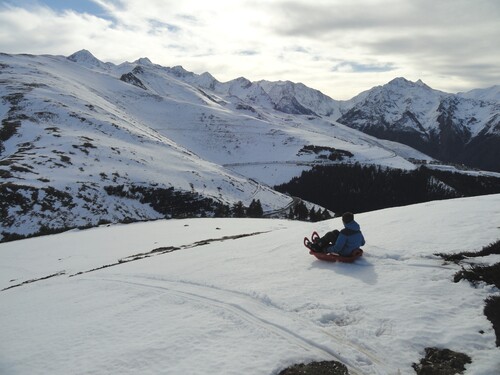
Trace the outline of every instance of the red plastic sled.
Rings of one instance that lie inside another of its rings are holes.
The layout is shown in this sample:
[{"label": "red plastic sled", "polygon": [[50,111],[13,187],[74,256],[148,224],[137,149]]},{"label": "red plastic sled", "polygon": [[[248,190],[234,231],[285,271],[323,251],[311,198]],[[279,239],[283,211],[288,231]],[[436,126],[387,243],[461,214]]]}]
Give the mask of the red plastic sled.
[{"label": "red plastic sled", "polygon": [[352,255],[348,257],[339,255],[335,253],[326,253],[316,252],[312,250],[311,245],[312,243],[317,241],[320,237],[317,232],[313,232],[311,237],[312,241],[305,237],[304,240],[304,246],[310,250],[309,253],[317,258],[317,259],[332,262],[338,262],[351,263],[355,261],[355,260],[363,255],[363,249],[355,249],[352,254]]},{"label": "red plastic sled", "polygon": [[334,262],[338,262],[351,263],[355,261],[355,260],[363,255],[363,250],[361,249],[357,249],[355,250],[354,250],[351,256],[347,257],[338,255],[339,254],[331,253],[322,253],[311,251],[309,253],[317,258],[317,259],[325,261]]}]

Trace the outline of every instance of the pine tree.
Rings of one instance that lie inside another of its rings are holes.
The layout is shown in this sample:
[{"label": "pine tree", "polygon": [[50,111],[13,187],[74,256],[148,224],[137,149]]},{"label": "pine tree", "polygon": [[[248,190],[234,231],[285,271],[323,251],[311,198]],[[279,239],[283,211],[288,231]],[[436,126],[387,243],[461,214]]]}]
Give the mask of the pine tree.
[{"label": "pine tree", "polygon": [[260,200],[257,200],[253,199],[249,206],[247,210],[247,216],[250,217],[255,218],[259,218],[263,216],[263,211]]},{"label": "pine tree", "polygon": [[223,204],[224,203],[218,203],[215,208],[214,213],[214,217],[229,217],[229,208],[228,206]]},{"label": "pine tree", "polygon": [[326,220],[331,219],[331,216],[328,210],[325,208],[321,214],[321,220]]},{"label": "pine tree", "polygon": [[309,212],[306,206],[303,202],[304,201],[300,201],[295,207],[295,216],[296,216],[298,220],[303,220],[303,221],[307,220],[308,216],[309,216]]},{"label": "pine tree", "polygon": [[232,212],[232,216],[238,218],[246,217],[245,216],[245,207],[244,207],[242,202],[240,201],[239,201],[233,205]]},{"label": "pine tree", "polygon": [[319,212],[318,210],[318,214],[313,206],[309,212],[309,218],[311,222],[316,222],[320,220]]}]

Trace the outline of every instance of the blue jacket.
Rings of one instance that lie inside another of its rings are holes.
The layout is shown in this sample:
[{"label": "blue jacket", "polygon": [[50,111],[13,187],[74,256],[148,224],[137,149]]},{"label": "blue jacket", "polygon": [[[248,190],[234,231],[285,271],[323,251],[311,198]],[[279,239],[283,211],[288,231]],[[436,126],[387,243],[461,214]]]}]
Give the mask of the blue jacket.
[{"label": "blue jacket", "polygon": [[327,252],[334,252],[340,255],[345,256],[350,256],[354,250],[361,246],[365,245],[365,240],[363,235],[361,232],[359,224],[354,220],[349,223],[343,225],[346,227],[341,231],[334,245],[332,245],[327,248]]}]

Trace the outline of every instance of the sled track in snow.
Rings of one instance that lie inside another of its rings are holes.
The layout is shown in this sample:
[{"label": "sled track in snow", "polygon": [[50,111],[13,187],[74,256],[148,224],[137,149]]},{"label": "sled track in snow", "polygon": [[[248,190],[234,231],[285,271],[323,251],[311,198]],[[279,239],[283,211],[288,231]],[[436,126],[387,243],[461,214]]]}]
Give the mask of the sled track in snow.
[{"label": "sled track in snow", "polygon": [[[264,299],[240,292],[184,281],[175,281],[162,278],[146,277],[137,277],[137,281],[125,280],[118,278],[95,279],[106,281],[126,284],[141,288],[155,289],[188,300],[198,302],[235,315],[252,325],[258,327],[284,339],[288,342],[302,348],[307,352],[314,354],[320,358],[337,360],[345,364],[348,368],[350,374],[398,374],[397,370],[389,370],[380,359],[366,349],[322,328],[307,320],[303,319],[292,313],[283,310]],[[327,340],[328,344],[319,343]]]},{"label": "sled track in snow", "polygon": [[[221,242],[229,240],[236,240],[241,238],[263,234],[269,232],[266,231],[262,232],[256,232],[225,236],[217,238],[211,238],[202,240],[189,244],[178,246],[169,246],[156,248],[148,252],[139,253],[123,257],[117,260],[116,262],[103,265],[90,269],[70,274],[67,277],[73,277],[92,272],[99,271],[104,269],[121,265],[131,262],[137,261],[151,257],[167,254],[176,251],[188,249],[206,245],[215,242]],[[63,270],[49,275],[37,278],[31,279],[0,289],[0,292],[6,291],[10,289],[19,287],[51,278],[68,274]]]}]

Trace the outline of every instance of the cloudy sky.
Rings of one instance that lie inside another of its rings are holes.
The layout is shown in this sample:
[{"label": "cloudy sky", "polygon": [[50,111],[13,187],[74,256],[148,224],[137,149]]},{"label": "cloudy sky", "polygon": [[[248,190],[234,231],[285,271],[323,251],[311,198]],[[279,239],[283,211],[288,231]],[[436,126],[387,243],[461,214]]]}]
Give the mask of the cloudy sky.
[{"label": "cloudy sky", "polygon": [[68,55],[81,49],[89,49],[99,60],[117,63],[147,57],[155,63],[166,66],[182,65],[186,69],[197,73],[210,72],[221,82],[243,76],[253,81],[264,79],[301,82],[336,99],[348,99],[363,91],[401,76],[414,81],[421,79],[433,88],[449,92],[465,91],[500,84],[500,0],[209,0],[7,0],[0,2],[0,52]]}]

